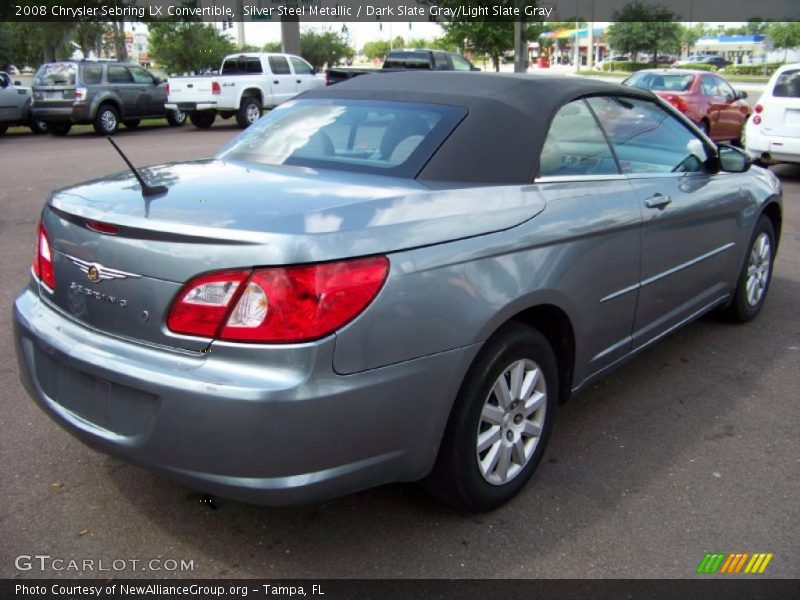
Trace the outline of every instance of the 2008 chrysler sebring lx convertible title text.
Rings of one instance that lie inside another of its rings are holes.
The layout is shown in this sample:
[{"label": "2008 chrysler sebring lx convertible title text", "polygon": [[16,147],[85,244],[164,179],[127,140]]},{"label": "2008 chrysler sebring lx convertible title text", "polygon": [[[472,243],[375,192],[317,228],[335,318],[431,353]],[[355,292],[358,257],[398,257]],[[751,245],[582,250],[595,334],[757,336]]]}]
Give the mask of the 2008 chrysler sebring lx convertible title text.
[{"label": "2008 chrysler sebring lx convertible title text", "polygon": [[24,383],[36,402],[60,424],[92,446],[220,495],[267,504],[303,503],[390,482],[422,479],[441,498],[474,511],[496,508],[521,489],[541,459],[558,403],[672,330],[709,310],[722,309],[739,322],[755,318],[765,301],[781,228],[781,187],[771,172],[752,166],[736,147],[716,146],[686,119],[647,91],[577,78],[414,72],[359,77],[283,104],[231,142],[215,159],[150,167],[142,175],[167,189],[146,195],[130,171],[53,193],[43,210],[30,284],[15,301],[16,343]]}]

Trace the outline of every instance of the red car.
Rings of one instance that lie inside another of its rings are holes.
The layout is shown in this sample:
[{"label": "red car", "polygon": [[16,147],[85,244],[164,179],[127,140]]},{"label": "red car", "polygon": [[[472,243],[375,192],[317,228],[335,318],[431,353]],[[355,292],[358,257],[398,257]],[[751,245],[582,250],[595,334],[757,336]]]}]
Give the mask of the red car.
[{"label": "red car", "polygon": [[687,116],[715,141],[729,141],[740,142],[742,136],[744,125],[751,112],[751,106],[744,100],[747,96],[746,92],[741,91],[737,93],[727,81],[718,75],[703,71],[683,69],[652,69],[637,71],[622,83],[630,86],[651,91],[663,98]]}]

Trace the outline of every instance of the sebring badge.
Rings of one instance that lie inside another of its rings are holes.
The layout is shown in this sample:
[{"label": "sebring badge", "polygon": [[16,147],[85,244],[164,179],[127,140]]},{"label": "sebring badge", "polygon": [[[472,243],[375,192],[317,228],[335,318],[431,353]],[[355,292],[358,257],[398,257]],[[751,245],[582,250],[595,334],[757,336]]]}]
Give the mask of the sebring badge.
[{"label": "sebring badge", "polygon": [[97,283],[106,280],[114,279],[137,278],[141,278],[140,275],[110,268],[97,263],[88,262],[69,255],[64,255],[77,266],[79,270],[86,274],[88,279],[93,283]]}]

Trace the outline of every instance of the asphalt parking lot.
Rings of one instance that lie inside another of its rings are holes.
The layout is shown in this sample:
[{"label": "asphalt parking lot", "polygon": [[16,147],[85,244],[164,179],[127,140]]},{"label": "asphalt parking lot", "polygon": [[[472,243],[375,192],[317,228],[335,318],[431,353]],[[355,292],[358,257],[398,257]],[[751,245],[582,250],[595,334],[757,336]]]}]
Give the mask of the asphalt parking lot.
[{"label": "asphalt parking lot", "polygon": [[[120,171],[125,167],[106,141],[91,134],[73,134],[65,138],[22,134],[0,137],[0,342],[7,350],[0,367],[0,577],[92,576],[97,577],[476,577],[499,578],[692,577],[705,552],[771,552],[775,555],[763,577],[800,577],[800,416],[800,167],[775,167],[784,184],[784,229],[770,294],[762,315],[752,324],[738,327],[708,316],[671,336],[561,408],[544,461],[528,487],[509,505],[491,514],[467,515],[440,505],[414,485],[392,485],[316,505],[276,509],[229,502],[204,503],[195,490],[89,450],[47,418],[28,397],[19,382],[12,346],[11,302],[27,280],[39,211],[50,189]],[[116,139],[136,166],[208,156],[240,131],[227,122],[206,131],[163,127],[120,132]],[[93,570],[27,570],[14,559],[22,554],[95,561]],[[192,561],[193,570],[146,570],[150,559]],[[101,559],[107,567],[115,560],[127,561],[123,570],[98,571]]]}]

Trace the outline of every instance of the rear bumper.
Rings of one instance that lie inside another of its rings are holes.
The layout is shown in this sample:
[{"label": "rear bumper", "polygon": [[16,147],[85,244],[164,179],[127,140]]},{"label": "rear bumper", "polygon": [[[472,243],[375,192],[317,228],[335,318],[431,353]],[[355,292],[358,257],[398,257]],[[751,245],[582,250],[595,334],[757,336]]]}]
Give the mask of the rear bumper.
[{"label": "rear bumper", "polygon": [[204,102],[200,103],[192,102],[169,102],[165,104],[165,109],[169,111],[169,110],[185,112],[192,112],[212,110],[218,110],[219,108],[216,102]]},{"label": "rear bumper", "polygon": [[793,138],[769,135],[765,135],[753,125],[748,124],[745,137],[745,149],[751,158],[769,164],[785,162],[800,163],[800,138]]},{"label": "rear bumper", "polygon": [[77,123],[88,123],[92,121],[91,108],[87,105],[50,107],[38,105],[34,103],[31,112],[34,119],[50,122]]},{"label": "rear bumper", "polygon": [[462,376],[478,349],[476,345],[349,376],[339,376],[331,369],[335,336],[317,343],[278,347],[215,344],[207,354],[184,354],[121,340],[90,330],[44,304],[32,288],[26,288],[14,304],[15,344],[23,383],[38,405],[62,426],[92,447],[146,467],[218,495],[259,504],[295,504],[319,500],[386,483],[420,479],[431,469],[451,405]]}]

